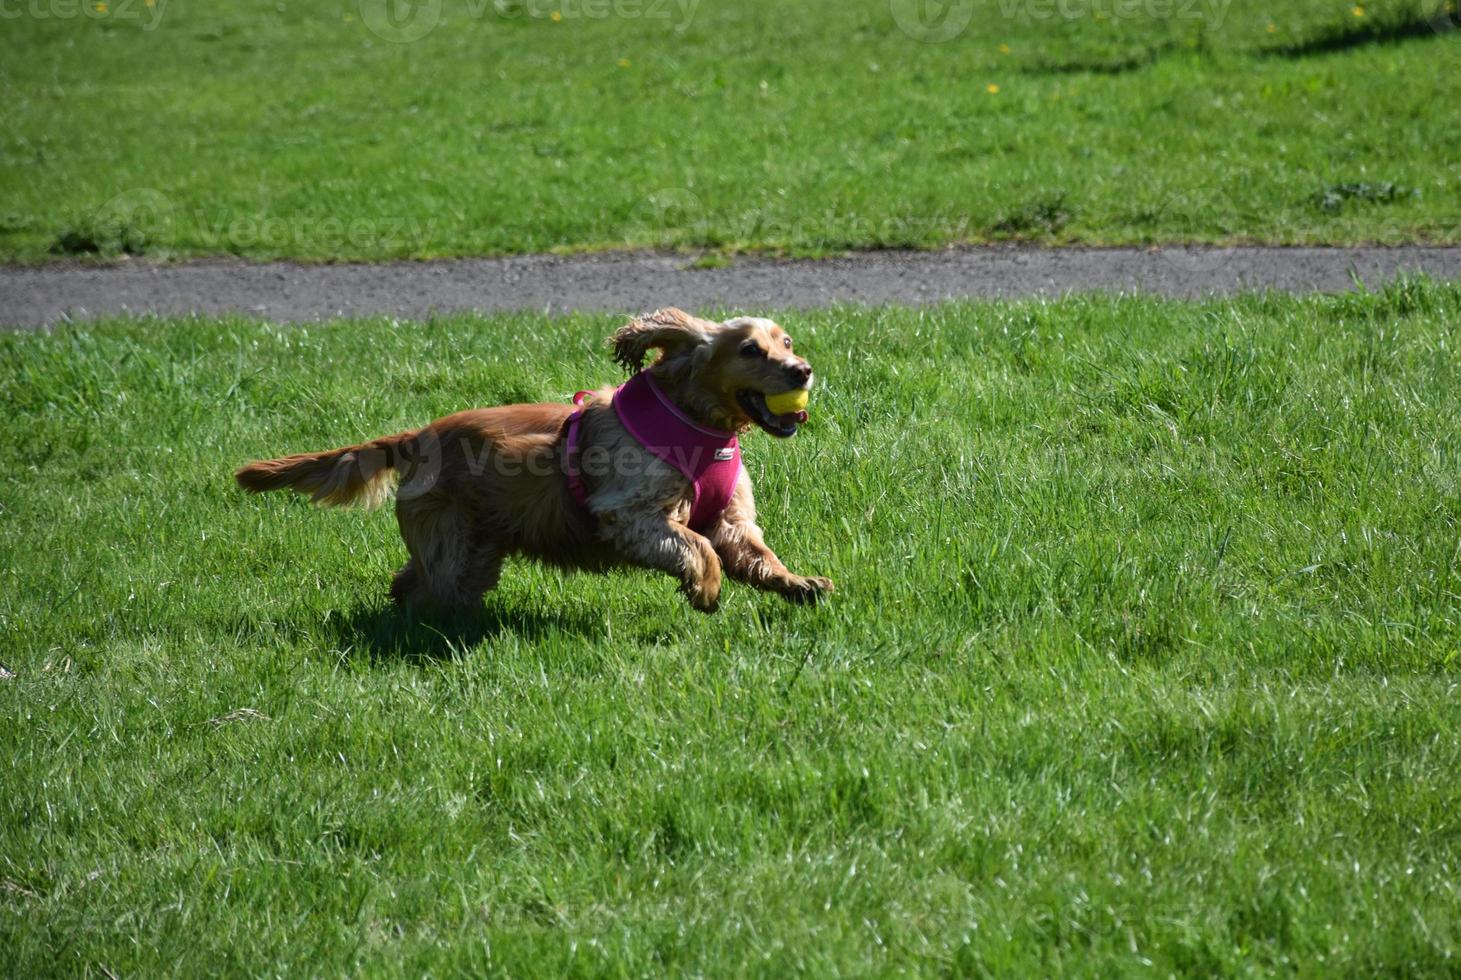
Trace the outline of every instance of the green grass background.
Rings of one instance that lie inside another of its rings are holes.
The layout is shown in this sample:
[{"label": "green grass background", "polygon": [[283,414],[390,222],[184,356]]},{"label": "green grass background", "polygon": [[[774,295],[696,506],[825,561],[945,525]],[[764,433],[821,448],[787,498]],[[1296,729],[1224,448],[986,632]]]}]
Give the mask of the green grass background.
[{"label": "green grass background", "polygon": [[688,16],[608,16],[584,16],[585,1],[442,0],[440,25],[413,43],[390,43],[369,31],[363,17],[388,0],[315,0],[223,5],[190,0],[91,0],[17,0],[0,21],[0,258],[23,261],[69,256],[237,254],[253,258],[366,259],[644,246],[821,254],[846,249],[1012,239],[1053,243],[1461,241],[1461,116],[1453,81],[1461,72],[1461,32],[1434,32],[1429,22],[1461,22],[1452,0],[1305,0],[1277,5],[1230,0],[978,0],[963,34],[946,43],[922,43],[899,29],[896,17],[926,0],[701,0]]},{"label": "green grass background", "polygon": [[382,594],[403,552],[389,513],[325,512],[284,497],[247,498],[230,485],[231,468],[252,457],[350,442],[471,405],[566,395],[615,375],[601,347],[610,317],[469,317],[280,328],[243,320],[118,321],[0,337],[0,658],[16,676],[0,684],[0,975],[446,974],[845,973],[1455,975],[1458,952],[1461,772],[1458,334],[1461,288],[1408,280],[1375,295],[1180,302],[1102,297],[905,309],[835,309],[782,316],[822,378],[805,430],[790,444],[752,437],[747,450],[770,540],[795,569],[835,576],[841,591],[818,609],[795,608],[731,584],[718,616],[693,614],[663,576],[572,577],[514,564],[476,618],[414,621],[387,610]]}]

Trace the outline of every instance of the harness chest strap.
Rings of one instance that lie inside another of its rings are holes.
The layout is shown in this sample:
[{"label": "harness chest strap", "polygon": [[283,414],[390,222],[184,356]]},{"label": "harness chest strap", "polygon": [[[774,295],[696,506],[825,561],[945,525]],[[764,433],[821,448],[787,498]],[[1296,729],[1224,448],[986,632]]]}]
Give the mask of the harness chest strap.
[{"label": "harness chest strap", "polygon": [[[611,404],[624,427],[645,450],[680,472],[692,485],[694,497],[688,526],[700,532],[713,525],[730,502],[741,470],[740,447],[735,433],[704,427],[685,415],[661,390],[648,371],[642,371],[614,391]],[[593,393],[580,390],[572,400],[580,409],[570,416],[565,430],[565,471],[569,492],[582,507],[587,507],[588,492],[582,478],[581,455],[582,407]]]}]

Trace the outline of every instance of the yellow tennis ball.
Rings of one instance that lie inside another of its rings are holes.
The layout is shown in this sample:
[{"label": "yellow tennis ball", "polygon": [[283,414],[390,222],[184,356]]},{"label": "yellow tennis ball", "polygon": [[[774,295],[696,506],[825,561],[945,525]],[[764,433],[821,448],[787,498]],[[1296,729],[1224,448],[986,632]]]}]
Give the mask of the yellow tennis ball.
[{"label": "yellow tennis ball", "polygon": [[798,389],[766,397],[766,403],[771,412],[781,415],[799,412],[805,409],[809,401],[809,391],[805,389]]}]

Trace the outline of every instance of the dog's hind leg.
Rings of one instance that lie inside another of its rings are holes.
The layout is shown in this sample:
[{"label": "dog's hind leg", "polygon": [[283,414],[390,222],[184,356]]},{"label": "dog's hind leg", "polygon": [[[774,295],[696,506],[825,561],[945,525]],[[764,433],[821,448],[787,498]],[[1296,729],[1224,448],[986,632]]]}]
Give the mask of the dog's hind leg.
[{"label": "dog's hind leg", "polygon": [[389,593],[391,599],[399,605],[411,605],[419,603],[424,597],[422,593],[422,577],[418,569],[415,557],[411,558],[395,573]]},{"label": "dog's hind leg", "polygon": [[465,563],[456,583],[457,604],[468,606],[476,606],[486,592],[495,588],[499,579],[503,561],[503,554],[496,542],[480,535],[474,537],[466,557]]},{"label": "dog's hind leg", "polygon": [[432,498],[398,500],[397,511],[398,524],[411,557],[397,574],[391,589],[391,597],[402,604],[431,603],[446,606],[472,606],[479,601],[483,592],[495,585],[501,562],[501,551],[474,531],[456,506]]},{"label": "dog's hind leg", "polygon": [[389,593],[392,600],[401,605],[419,605],[427,602],[451,606],[474,607],[480,602],[484,594],[497,586],[502,565],[502,554],[495,544],[483,543],[477,545],[467,557],[464,567],[454,582],[445,580],[440,576],[431,580],[422,572],[415,558],[409,559],[395,574]]}]

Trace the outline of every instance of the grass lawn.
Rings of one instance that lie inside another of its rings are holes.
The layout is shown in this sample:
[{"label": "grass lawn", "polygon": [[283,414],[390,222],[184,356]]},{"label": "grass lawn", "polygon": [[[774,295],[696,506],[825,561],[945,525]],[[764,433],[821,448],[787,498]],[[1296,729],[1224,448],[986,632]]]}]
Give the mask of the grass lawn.
[{"label": "grass lawn", "polygon": [[846,249],[1012,239],[1056,243],[1461,241],[1461,31],[1437,32],[1430,24],[1461,22],[1454,0],[1304,0],[1277,5],[1248,0],[952,0],[950,19],[919,20],[931,0],[293,0],[286,3],[213,4],[190,0],[15,0],[0,19],[0,260],[36,261],[61,256],[388,258],[642,246],[819,254]]},{"label": "grass lawn", "polygon": [[454,316],[424,323],[344,322],[303,329],[229,320],[120,321],[0,337],[0,658],[14,676],[0,682],[0,974],[527,974],[934,972],[1455,975],[1460,952],[1461,552],[1460,287],[1409,281],[1379,294],[1182,303],[1105,297],[882,310],[844,309],[784,316],[822,378],[810,425],[791,443],[747,440],[769,540],[796,569],[835,576],[840,593],[814,610],[730,586],[718,616],[694,614],[662,575],[566,576],[518,564],[476,618],[413,620],[388,610],[382,594],[403,553],[390,512],[325,512],[285,497],[247,498],[231,486],[232,467],[259,455],[332,446],[475,404],[555,398],[614,374],[599,343],[614,319]]}]

